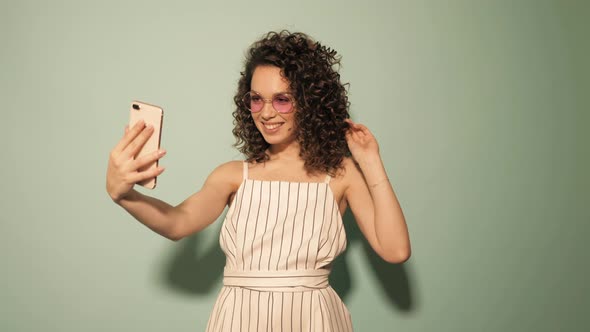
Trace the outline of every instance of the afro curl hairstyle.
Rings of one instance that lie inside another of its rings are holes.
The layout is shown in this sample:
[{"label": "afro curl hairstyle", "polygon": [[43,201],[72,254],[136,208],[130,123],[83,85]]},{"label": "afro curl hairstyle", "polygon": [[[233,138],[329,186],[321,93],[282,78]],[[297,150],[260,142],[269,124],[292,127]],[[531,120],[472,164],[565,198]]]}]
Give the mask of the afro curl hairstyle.
[{"label": "afro curl hairstyle", "polygon": [[347,95],[346,84],[341,83],[339,74],[340,58],[336,51],[324,46],[302,33],[294,33],[284,30],[279,32],[271,32],[251,45],[246,55],[244,70],[241,74],[234,100],[236,108],[232,114],[234,118],[234,126],[233,133],[236,139],[234,146],[245,156],[248,162],[264,162],[270,158],[266,152],[269,146],[255,125],[252,115],[242,100],[244,95],[250,91],[253,72],[259,66],[275,66],[281,69],[281,73],[289,82],[291,93],[294,97],[296,110],[294,115],[297,128],[296,139],[300,145],[300,155],[304,161],[306,170],[309,174],[326,173],[334,176],[339,170],[343,169],[342,160],[351,155],[344,135],[349,127],[345,120],[350,117],[348,110],[350,105]]}]

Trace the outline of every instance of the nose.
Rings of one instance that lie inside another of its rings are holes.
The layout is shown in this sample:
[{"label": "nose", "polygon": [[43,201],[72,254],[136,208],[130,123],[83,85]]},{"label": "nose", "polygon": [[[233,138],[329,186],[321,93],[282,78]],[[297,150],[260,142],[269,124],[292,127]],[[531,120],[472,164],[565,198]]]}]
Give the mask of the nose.
[{"label": "nose", "polygon": [[276,117],[276,112],[272,104],[272,100],[264,100],[264,104],[262,109],[260,112],[261,117],[265,119],[269,119],[274,117],[275,115]]}]

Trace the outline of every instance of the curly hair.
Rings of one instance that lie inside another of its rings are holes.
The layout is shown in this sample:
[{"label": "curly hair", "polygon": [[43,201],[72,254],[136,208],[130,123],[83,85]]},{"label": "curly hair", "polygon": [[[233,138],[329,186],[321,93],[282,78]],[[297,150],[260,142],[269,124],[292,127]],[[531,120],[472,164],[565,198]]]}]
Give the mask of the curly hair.
[{"label": "curly hair", "polygon": [[340,57],[335,50],[322,45],[303,33],[294,33],[284,30],[279,32],[270,32],[251,46],[246,55],[245,68],[240,77],[237,91],[234,97],[236,108],[233,113],[234,121],[233,133],[236,138],[235,147],[246,156],[247,161],[263,162],[270,159],[266,151],[269,146],[256,127],[251,113],[243,102],[242,97],[249,91],[254,70],[259,66],[271,65],[281,69],[281,73],[289,83],[291,92],[294,97],[297,110],[294,115],[297,128],[296,139],[300,145],[300,156],[304,161],[306,171],[311,174],[324,172],[334,176],[338,170],[343,169],[342,160],[350,154],[345,137],[348,125],[344,120],[350,117],[348,112],[349,104],[346,88],[349,84],[342,84],[337,70],[340,65]]}]

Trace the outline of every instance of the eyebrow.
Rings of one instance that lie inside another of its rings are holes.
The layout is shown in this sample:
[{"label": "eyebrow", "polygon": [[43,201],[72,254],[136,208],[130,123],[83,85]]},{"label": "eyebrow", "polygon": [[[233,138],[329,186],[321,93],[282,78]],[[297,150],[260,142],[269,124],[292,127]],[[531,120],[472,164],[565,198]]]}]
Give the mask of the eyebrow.
[{"label": "eyebrow", "polygon": [[[293,94],[287,91],[280,91],[282,92],[277,92],[272,95],[273,97],[277,95],[286,94],[291,95]],[[266,97],[264,96],[263,95],[263,94],[255,90],[251,89],[250,90],[250,91],[255,93],[263,97]]]}]

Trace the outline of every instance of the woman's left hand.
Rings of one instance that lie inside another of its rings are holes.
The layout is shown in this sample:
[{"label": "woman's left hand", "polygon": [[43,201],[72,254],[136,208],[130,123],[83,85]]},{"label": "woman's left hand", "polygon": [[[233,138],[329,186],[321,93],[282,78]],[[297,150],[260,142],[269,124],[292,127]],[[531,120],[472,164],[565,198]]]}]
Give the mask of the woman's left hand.
[{"label": "woman's left hand", "polygon": [[350,125],[345,137],[350,151],[354,159],[359,162],[373,158],[379,157],[379,147],[377,141],[367,127],[361,124],[355,123],[349,119],[344,120]]}]

